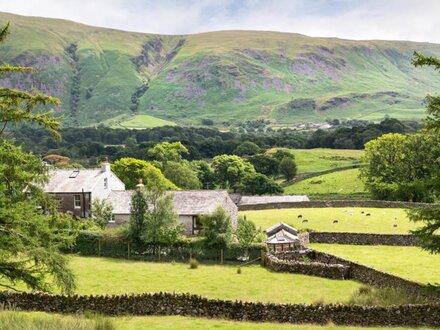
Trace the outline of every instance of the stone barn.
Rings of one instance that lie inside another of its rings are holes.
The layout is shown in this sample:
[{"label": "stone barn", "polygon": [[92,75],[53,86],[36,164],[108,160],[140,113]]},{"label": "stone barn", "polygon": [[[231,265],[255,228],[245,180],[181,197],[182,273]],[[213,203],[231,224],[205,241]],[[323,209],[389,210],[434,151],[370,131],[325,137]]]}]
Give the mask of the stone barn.
[{"label": "stone barn", "polygon": [[[232,200],[227,192],[222,190],[183,190],[179,191],[170,191],[166,192],[173,195],[174,207],[180,221],[183,225],[185,229],[184,234],[188,236],[197,235],[201,229],[200,216],[211,213],[219,206],[223,207],[226,212],[231,219],[231,223],[234,229],[237,227],[238,212],[238,208]],[[131,197],[134,191],[124,190],[122,191],[112,191],[106,200],[113,206],[113,217],[112,222],[108,225],[123,225],[128,223],[130,216],[130,209]]]}]

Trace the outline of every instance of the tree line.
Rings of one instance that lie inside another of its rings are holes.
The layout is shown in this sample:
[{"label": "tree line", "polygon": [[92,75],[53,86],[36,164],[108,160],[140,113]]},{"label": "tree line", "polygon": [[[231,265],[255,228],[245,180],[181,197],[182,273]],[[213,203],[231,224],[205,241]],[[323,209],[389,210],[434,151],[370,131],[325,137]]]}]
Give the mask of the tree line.
[{"label": "tree line", "polygon": [[[413,132],[421,127],[417,123],[405,122],[390,118],[386,118],[380,123],[365,123],[365,125],[349,127],[339,127],[329,130],[301,131],[289,128],[276,130],[270,128],[257,130],[233,129],[225,133],[214,128],[166,126],[140,130],[114,129],[102,126],[91,128],[64,128],[60,130],[61,140],[54,139],[51,135],[44,131],[32,126],[23,126],[13,133],[14,139],[26,149],[37,154],[46,155],[54,154],[68,157],[84,166],[95,166],[103,156],[107,156],[112,161],[120,158],[131,157],[146,160],[146,150],[161,142],[181,142],[188,150],[188,154],[184,157],[189,160],[208,159],[224,154],[232,154],[243,156],[254,148],[265,149],[280,147],[296,149],[321,148],[350,149],[363,149],[366,143],[386,133],[404,133]],[[254,143],[250,147],[249,142]]]}]

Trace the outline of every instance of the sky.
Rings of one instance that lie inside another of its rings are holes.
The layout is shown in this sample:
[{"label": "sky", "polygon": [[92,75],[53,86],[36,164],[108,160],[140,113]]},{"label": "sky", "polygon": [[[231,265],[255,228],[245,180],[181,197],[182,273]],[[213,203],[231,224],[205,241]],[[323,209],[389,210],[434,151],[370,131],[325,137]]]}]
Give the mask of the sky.
[{"label": "sky", "polygon": [[223,30],[267,30],[299,33],[311,36],[334,37],[362,40],[360,39],[406,40],[440,43],[440,0],[235,0],[106,0],[0,0],[0,11],[24,15],[67,19],[91,25],[141,32],[164,34],[185,34]]}]

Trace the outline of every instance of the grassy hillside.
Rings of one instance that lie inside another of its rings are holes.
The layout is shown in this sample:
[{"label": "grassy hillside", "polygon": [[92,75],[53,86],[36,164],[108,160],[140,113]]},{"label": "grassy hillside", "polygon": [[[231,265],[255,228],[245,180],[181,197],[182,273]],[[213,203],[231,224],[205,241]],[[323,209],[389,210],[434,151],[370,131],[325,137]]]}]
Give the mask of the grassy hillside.
[{"label": "grassy hillside", "polygon": [[14,75],[0,78],[0,84],[20,88],[36,87],[61,99],[64,103],[57,110],[64,115],[67,125],[89,125],[125,115],[144,114],[182,124],[199,123],[202,118],[212,119],[217,122],[265,118],[281,123],[305,121],[322,121],[329,118],[381,119],[387,114],[397,118],[419,118],[424,115],[422,101],[426,93],[434,93],[440,89],[440,76],[429,69],[412,68],[410,60],[414,50],[433,55],[440,56],[440,45],[424,43],[385,41],[354,41],[331,38],[315,38],[289,33],[245,31],[224,31],[181,36],[171,36],[136,33],[93,27],[62,20],[28,17],[0,13],[0,23],[11,22],[12,37],[0,47],[0,55],[3,61],[37,67],[38,73],[19,79]]},{"label": "grassy hillside", "polygon": [[[295,161],[298,167],[298,174],[320,172],[336,168],[350,166],[350,165],[359,164],[361,158],[363,154],[363,150],[337,149],[316,148],[314,149],[284,149],[290,151],[295,157]],[[274,152],[278,149],[275,148],[268,151],[269,153]]]},{"label": "grassy hillside", "polygon": [[364,183],[359,178],[359,169],[348,169],[318,176],[300,181],[284,188],[284,194],[303,194],[311,196],[318,195],[338,195],[342,200],[346,195],[348,199],[352,195],[365,195],[367,192],[364,187]]}]

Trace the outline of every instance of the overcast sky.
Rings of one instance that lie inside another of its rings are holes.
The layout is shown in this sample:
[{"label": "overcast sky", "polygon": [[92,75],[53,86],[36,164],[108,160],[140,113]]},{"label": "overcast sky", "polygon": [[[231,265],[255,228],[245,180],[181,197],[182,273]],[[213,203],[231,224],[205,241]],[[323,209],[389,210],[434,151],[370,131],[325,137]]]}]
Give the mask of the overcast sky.
[{"label": "overcast sky", "polygon": [[60,0],[0,0],[0,11],[26,15],[60,18],[68,19],[86,24],[142,32],[166,34],[185,34],[209,31],[239,29],[280,31],[301,33],[311,36],[338,37],[352,39],[386,39],[424,41],[440,43],[440,0],[266,0],[180,0]]}]

